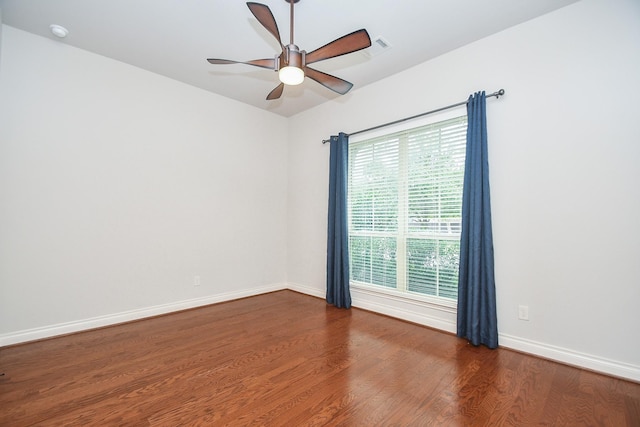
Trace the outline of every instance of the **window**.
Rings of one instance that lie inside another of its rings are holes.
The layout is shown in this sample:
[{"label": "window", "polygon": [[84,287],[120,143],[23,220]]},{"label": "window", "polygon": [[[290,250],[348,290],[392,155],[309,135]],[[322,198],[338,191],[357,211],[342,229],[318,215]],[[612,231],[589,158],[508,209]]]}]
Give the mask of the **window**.
[{"label": "window", "polygon": [[461,226],[461,215],[467,120],[464,116],[361,141],[350,141],[348,189],[350,272],[352,284],[391,290],[408,294],[456,300]]}]

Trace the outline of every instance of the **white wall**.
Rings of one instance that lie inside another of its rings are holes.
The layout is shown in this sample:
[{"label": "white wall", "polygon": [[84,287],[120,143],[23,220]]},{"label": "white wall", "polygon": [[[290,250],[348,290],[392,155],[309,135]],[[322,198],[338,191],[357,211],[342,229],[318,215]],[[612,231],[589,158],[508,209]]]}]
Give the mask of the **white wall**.
[{"label": "white wall", "polygon": [[[340,131],[351,132],[460,101],[475,91],[506,89],[504,98],[487,100],[499,332],[502,345],[640,381],[640,310],[636,307],[640,298],[640,192],[640,137],[638,96],[640,86],[640,3],[635,0],[585,0],[492,36],[377,83],[356,90],[338,100],[290,118],[289,185],[288,279],[292,287],[315,295],[324,295],[326,251],[326,215],[329,148],[320,141]],[[389,302],[353,289],[353,304],[455,332],[455,313],[396,300]],[[519,304],[529,306],[530,321],[517,320]]]},{"label": "white wall", "polygon": [[[3,26],[2,59],[0,66],[0,345],[7,344],[286,287],[286,163],[287,119],[55,41]],[[201,285],[194,288],[194,275],[200,275]]]}]

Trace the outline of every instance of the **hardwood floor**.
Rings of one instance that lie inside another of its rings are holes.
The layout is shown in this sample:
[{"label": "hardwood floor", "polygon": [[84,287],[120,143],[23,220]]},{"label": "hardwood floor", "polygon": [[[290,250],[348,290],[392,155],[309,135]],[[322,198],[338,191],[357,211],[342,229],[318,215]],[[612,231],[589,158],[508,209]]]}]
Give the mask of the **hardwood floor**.
[{"label": "hardwood floor", "polygon": [[325,305],[325,301],[286,290],[112,327],[0,349],[0,416],[0,426],[54,425],[75,426],[179,426],[220,425],[245,426],[504,426],[640,426],[640,385],[503,349],[495,350],[470,346],[466,341],[444,333],[357,309],[344,310]]}]

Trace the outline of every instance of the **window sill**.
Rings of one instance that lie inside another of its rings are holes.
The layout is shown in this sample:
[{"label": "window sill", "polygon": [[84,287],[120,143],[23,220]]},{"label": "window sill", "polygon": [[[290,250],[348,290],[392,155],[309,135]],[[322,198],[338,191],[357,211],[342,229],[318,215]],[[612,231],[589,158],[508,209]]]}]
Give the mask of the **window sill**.
[{"label": "window sill", "polygon": [[457,301],[449,299],[421,295],[413,293],[400,292],[396,290],[377,287],[357,282],[351,282],[349,287],[361,293],[384,298],[404,303],[408,303],[449,313],[457,313]]}]

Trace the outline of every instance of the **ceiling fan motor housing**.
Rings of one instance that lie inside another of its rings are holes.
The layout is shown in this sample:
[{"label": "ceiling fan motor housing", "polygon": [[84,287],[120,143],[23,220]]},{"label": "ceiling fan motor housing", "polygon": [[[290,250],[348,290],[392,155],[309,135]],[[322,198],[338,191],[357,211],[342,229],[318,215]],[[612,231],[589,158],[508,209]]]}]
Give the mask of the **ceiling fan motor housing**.
[{"label": "ceiling fan motor housing", "polygon": [[[285,47],[284,55],[278,55],[277,66],[276,71],[285,66],[290,66],[300,68],[304,68],[306,64],[305,60],[306,56],[306,51],[302,50],[303,51],[299,50],[299,47],[293,44],[290,44]],[[284,60],[284,64],[281,64],[279,60],[282,56]]]}]

